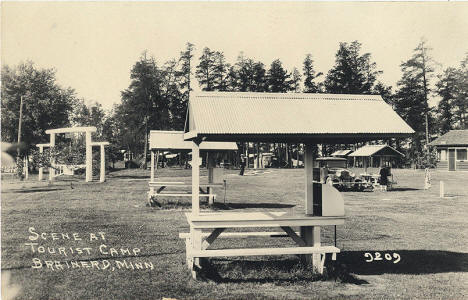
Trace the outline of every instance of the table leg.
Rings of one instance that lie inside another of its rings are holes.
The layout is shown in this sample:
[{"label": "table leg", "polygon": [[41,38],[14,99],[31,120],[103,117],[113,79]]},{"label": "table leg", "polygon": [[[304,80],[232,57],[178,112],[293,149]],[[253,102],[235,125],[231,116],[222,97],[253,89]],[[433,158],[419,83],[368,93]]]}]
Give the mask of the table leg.
[{"label": "table leg", "polygon": [[208,203],[210,206],[214,204],[214,198],[212,194],[213,190],[211,187],[207,187],[207,194],[209,195],[208,198]]},{"label": "table leg", "polygon": [[[320,247],[321,245],[320,226],[301,226],[300,230],[301,236],[307,246]],[[302,258],[303,263],[311,264],[314,270],[315,271],[320,273],[321,269],[321,254],[314,254],[310,255],[303,255]]]},{"label": "table leg", "polygon": [[[200,229],[191,228],[191,236],[192,250],[197,251],[203,250],[202,249],[202,230]],[[193,279],[197,279],[197,269],[201,268],[200,262],[200,258],[195,258],[191,255],[192,262],[191,263],[191,270]]]}]

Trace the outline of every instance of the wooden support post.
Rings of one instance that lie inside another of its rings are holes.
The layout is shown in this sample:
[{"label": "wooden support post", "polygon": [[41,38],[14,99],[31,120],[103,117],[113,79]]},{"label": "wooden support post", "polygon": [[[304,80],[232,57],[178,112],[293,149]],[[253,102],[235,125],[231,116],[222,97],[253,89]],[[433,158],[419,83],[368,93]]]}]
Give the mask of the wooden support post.
[{"label": "wooden support post", "polygon": [[[40,167],[39,170],[38,180],[41,181],[43,180],[43,167]],[[39,146],[39,153],[42,154],[43,152],[43,146]]]},{"label": "wooden support post", "polygon": [[[155,154],[153,150],[151,150],[151,159],[150,178],[150,182],[152,182],[154,181],[154,177],[155,161]],[[153,195],[154,193],[154,187],[150,186],[150,195]]]},{"label": "wooden support post", "polygon": [[154,152],[153,150],[149,150],[151,151],[151,169],[150,167],[151,172],[150,177],[150,181],[153,182],[154,180],[154,169],[155,157]]},{"label": "wooden support post", "polygon": [[313,215],[313,144],[306,144],[305,147],[304,159],[305,181],[305,214],[309,215]]},{"label": "wooden support post", "polygon": [[192,160],[191,164],[192,168],[192,214],[197,215],[199,215],[199,178],[200,174],[199,171],[200,163],[199,142],[197,141],[193,141],[192,144]]},{"label": "wooden support post", "polygon": [[23,179],[28,180],[29,176],[29,160],[28,156],[25,156],[23,161],[24,163],[24,168],[25,178]]},{"label": "wooden support post", "polygon": [[105,150],[104,145],[100,145],[100,183],[105,182]]},{"label": "wooden support post", "polygon": [[51,133],[50,136],[50,151],[51,155],[50,160],[51,167],[49,167],[49,181],[54,181],[55,174],[55,170],[53,167],[55,164],[55,158],[52,157],[52,153],[55,146],[55,133]]},{"label": "wooden support post", "polygon": [[[192,251],[198,251],[202,250],[202,230],[200,229],[191,228]],[[192,254],[191,253],[189,258],[190,262],[192,275],[193,279],[197,279],[197,268],[201,268],[200,262],[200,258],[193,258]],[[192,163],[193,161],[193,156],[192,157]],[[193,151],[192,154],[193,155]]]},{"label": "wooden support post", "polygon": [[[214,169],[216,166],[215,156],[214,153],[207,152],[207,163],[206,161],[208,172],[208,183],[213,183],[214,181]],[[214,197],[213,196],[209,196],[208,199],[208,203],[209,205],[213,205],[214,201]],[[213,191],[212,187],[208,186],[207,189],[207,194],[209,194],[211,195]]]},{"label": "wooden support post", "polygon": [[91,137],[91,133],[92,132],[88,131],[85,133],[86,137],[86,176],[85,181],[87,182],[91,182],[92,180],[92,154]]},{"label": "wooden support post", "polygon": [[[303,226],[300,228],[300,232],[302,239],[306,244],[306,246],[320,247],[321,245],[320,226]],[[301,256],[302,261],[307,264],[311,264],[315,272],[322,273],[321,266],[321,254],[314,254],[310,255],[305,255]]]}]

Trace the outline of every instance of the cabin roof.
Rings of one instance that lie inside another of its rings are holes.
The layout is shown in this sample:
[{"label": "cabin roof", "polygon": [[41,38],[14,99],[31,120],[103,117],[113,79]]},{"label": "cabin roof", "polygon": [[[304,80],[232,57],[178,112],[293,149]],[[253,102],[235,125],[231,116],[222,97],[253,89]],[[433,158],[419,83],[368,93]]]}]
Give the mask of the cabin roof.
[{"label": "cabin roof", "polygon": [[392,156],[396,157],[400,156],[404,156],[404,154],[391,147],[387,145],[367,145],[358,149],[349,155],[351,157],[355,157],[386,156]]},{"label": "cabin roof", "polygon": [[434,146],[468,146],[468,130],[450,130],[450,131],[439,137],[430,143],[429,145]]}]

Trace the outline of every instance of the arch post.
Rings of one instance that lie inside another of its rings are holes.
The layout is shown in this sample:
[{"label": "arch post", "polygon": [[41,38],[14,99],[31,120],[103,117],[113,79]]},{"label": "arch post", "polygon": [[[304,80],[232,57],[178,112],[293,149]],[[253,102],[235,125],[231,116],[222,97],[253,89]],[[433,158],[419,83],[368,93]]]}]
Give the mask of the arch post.
[{"label": "arch post", "polygon": [[101,144],[100,147],[100,183],[105,182],[105,149],[103,144]]},{"label": "arch post", "polygon": [[50,153],[51,157],[50,158],[50,162],[51,166],[49,168],[49,181],[54,181],[55,174],[55,170],[53,167],[55,164],[55,159],[52,154],[53,151],[52,151],[55,146],[55,133],[50,133]]},{"label": "arch post", "polygon": [[92,180],[92,152],[91,137],[91,133],[90,131],[86,131],[86,180],[84,181],[89,182],[93,181]]}]

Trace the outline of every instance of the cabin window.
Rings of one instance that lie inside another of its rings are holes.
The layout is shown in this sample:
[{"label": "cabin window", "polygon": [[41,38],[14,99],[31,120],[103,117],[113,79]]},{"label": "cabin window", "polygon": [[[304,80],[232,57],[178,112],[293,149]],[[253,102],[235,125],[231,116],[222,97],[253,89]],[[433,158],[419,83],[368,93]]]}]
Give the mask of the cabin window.
[{"label": "cabin window", "polygon": [[442,161],[446,161],[447,159],[447,153],[445,149],[441,149],[438,154],[439,154],[439,160]]},{"label": "cabin window", "polygon": [[467,149],[457,149],[456,153],[457,159],[458,160],[462,161],[467,160]]}]

